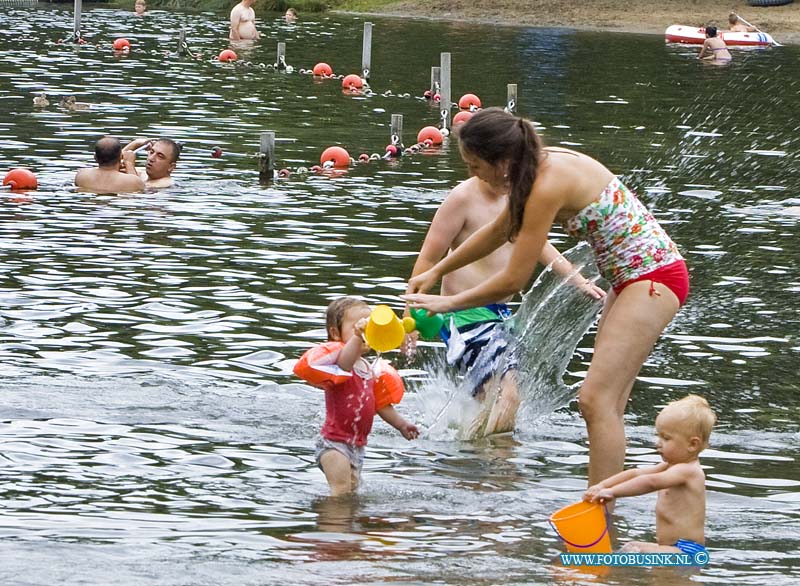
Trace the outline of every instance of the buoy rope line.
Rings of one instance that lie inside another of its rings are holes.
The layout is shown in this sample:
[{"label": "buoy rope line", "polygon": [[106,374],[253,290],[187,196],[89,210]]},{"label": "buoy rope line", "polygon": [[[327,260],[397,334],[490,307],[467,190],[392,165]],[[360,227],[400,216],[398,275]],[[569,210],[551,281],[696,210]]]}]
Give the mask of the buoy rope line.
[{"label": "buoy rope line", "polygon": [[[340,147],[330,147],[323,152],[319,165],[297,167],[293,170],[285,167],[274,171],[274,178],[287,178],[293,174],[318,173],[346,169],[357,164],[365,164],[371,161],[396,159],[404,155],[414,154],[430,147],[440,145],[448,134],[448,120],[453,106],[461,109],[452,120],[454,124],[465,121],[481,107],[480,100],[473,94],[465,94],[458,103],[451,103],[450,108],[442,107],[439,82],[435,82],[434,91],[425,90],[422,96],[414,96],[419,100],[426,100],[438,105],[440,114],[440,127],[429,126],[422,129],[417,136],[418,142],[408,147],[404,147],[399,136],[393,133],[383,155],[376,153],[361,153],[357,159],[352,158],[346,150]],[[343,81],[342,86],[343,92],[371,97],[375,96],[405,98],[412,98],[409,92],[394,94],[390,89],[380,94],[372,91],[366,79],[355,74],[335,75],[328,63],[319,63],[312,69],[298,69],[299,74]],[[219,62],[240,67],[249,67],[293,73],[295,68],[285,62],[285,55],[279,55],[276,63],[272,64],[239,61],[234,51],[225,48],[216,58],[208,60],[211,64]],[[54,44],[61,44],[72,41],[84,47],[93,47],[104,49],[105,45],[87,43],[79,31],[75,31],[64,39],[59,40]],[[176,52],[164,51],[163,56],[180,57],[185,53],[197,60],[205,60],[201,53],[193,53],[187,42],[183,41]],[[121,37],[114,40],[113,45],[115,53],[130,54],[130,42]],[[263,159],[266,154],[258,152],[252,154],[228,153],[228,156]],[[211,151],[212,158],[222,158],[224,152],[216,145]],[[512,110],[515,106],[514,99],[509,99],[506,110]],[[328,151],[335,151],[333,157],[325,158]],[[134,152],[140,152],[149,146],[145,145]],[[192,150],[204,150],[194,147],[187,147]],[[35,176],[31,173],[31,181],[35,181]],[[365,78],[369,70],[364,70]]]}]

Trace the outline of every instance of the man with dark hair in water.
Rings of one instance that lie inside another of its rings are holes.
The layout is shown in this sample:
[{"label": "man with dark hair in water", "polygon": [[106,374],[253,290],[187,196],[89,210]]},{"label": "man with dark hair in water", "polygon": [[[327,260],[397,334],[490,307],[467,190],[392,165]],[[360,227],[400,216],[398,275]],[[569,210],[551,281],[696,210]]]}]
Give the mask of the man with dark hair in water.
[{"label": "man with dark hair in water", "polygon": [[121,172],[120,167],[122,156],[122,147],[119,139],[109,136],[105,136],[98,140],[95,146],[95,160],[98,166],[97,168],[85,168],[77,171],[74,182],[76,186],[84,190],[99,193],[124,193],[142,191],[144,187],[144,183],[139,177]]},{"label": "man with dark hair in water", "polygon": [[[141,138],[133,141],[123,148],[123,157],[126,162],[125,171],[136,175],[143,180],[147,189],[154,189],[170,187],[174,184],[171,174],[175,169],[181,152],[181,146],[173,140],[168,138],[151,139],[147,138]],[[147,145],[147,163],[144,171],[137,171],[135,167],[135,150]],[[128,158],[132,159],[129,166]],[[128,155],[129,151],[133,155]]]}]

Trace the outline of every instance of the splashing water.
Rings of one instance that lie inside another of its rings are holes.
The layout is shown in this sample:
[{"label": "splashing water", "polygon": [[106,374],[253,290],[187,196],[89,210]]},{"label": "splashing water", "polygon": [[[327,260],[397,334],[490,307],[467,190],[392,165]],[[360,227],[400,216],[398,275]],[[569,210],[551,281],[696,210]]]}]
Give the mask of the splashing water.
[{"label": "splashing water", "polygon": [[[503,337],[511,351],[505,352],[494,375],[485,385],[486,394],[482,403],[469,394],[474,385],[468,378],[459,376],[453,367],[447,365],[442,351],[427,361],[424,368],[429,376],[418,390],[419,402],[429,437],[440,440],[473,439],[483,435],[488,417],[499,394],[502,378],[510,360],[517,360],[517,383],[522,403],[517,421],[531,424],[568,403],[574,395],[577,385],[567,386],[562,377],[578,344],[595,321],[602,303],[586,295],[548,267],[543,271],[523,298],[513,318],[505,322],[495,335]],[[574,265],[575,271],[594,282],[599,279],[591,248],[582,242],[562,255]],[[491,353],[482,353],[472,368],[478,372],[487,361],[492,361]]]},{"label": "splashing water", "polygon": [[[592,298],[567,282],[548,267],[524,296],[513,320],[513,328],[516,342],[520,376],[520,388],[523,402],[521,412],[525,420],[534,421],[567,404],[574,396],[579,383],[571,386],[565,385],[562,377],[579,343],[597,318],[602,302]],[[563,254],[576,267],[571,276],[579,273],[591,281],[596,283],[600,278],[591,248],[587,243],[581,243]]]}]

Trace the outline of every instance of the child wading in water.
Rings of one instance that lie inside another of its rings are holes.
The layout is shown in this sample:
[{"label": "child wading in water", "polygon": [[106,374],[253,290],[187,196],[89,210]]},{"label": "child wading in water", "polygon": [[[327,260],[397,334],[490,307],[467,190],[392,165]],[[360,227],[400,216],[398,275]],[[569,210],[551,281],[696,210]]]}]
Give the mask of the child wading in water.
[{"label": "child wading in water", "polygon": [[706,400],[696,395],[690,395],[682,399],[669,403],[656,418],[657,448],[664,462],[655,466],[626,470],[590,487],[584,495],[583,500],[591,502],[605,502],[619,497],[636,496],[659,490],[656,507],[656,531],[657,543],[628,542],[621,551],[649,553],[665,552],[695,554],[705,550],[704,526],[705,520],[705,476],[698,459],[699,453],[708,446],[709,435],[716,421],[716,417]]},{"label": "child wading in water", "polygon": [[313,385],[325,390],[326,417],[316,449],[316,460],[330,485],[332,497],[353,492],[358,486],[368,436],[371,430],[375,413],[401,433],[408,441],[419,436],[417,427],[403,418],[391,404],[398,403],[404,391],[403,383],[396,371],[385,360],[379,360],[372,366],[362,357],[369,349],[364,340],[363,333],[370,315],[370,307],[364,302],[352,297],[344,297],[333,301],[327,308],[326,323],[328,342],[308,349],[293,369],[296,375]]}]

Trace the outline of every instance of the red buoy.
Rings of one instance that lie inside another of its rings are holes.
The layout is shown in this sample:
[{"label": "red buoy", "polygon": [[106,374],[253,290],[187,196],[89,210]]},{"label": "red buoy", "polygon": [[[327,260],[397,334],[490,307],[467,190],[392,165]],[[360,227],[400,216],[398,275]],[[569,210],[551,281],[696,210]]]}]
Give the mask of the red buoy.
[{"label": "red buoy", "polygon": [[320,158],[320,164],[324,167],[328,167],[332,166],[338,168],[347,168],[350,164],[350,155],[344,148],[337,146],[333,146],[327,148],[322,154]]},{"label": "red buoy", "polygon": [[460,124],[462,124],[469,120],[474,114],[470,111],[465,110],[463,111],[457,112],[453,118],[452,123],[454,127]]},{"label": "red buoy", "polygon": [[233,50],[227,49],[221,51],[217,59],[221,62],[227,62],[236,61],[238,58],[237,54]]},{"label": "red buoy", "polygon": [[458,103],[460,109],[468,110],[479,109],[481,108],[481,102],[479,98],[474,94],[468,93],[461,97]]},{"label": "red buoy", "polygon": [[322,76],[327,77],[333,75],[333,71],[330,65],[324,62],[320,62],[315,65],[313,69],[313,75],[318,76]]},{"label": "red buoy", "polygon": [[443,141],[443,137],[441,131],[437,128],[433,126],[428,126],[421,129],[418,134],[417,141],[421,143],[428,141],[434,145],[440,145]]},{"label": "red buoy", "polygon": [[342,88],[346,90],[357,90],[363,88],[363,82],[360,76],[353,74],[349,74],[343,79],[342,84]]},{"label": "red buoy", "polygon": [[30,170],[22,168],[16,168],[9,171],[5,176],[2,182],[2,185],[9,185],[12,190],[36,190],[38,187],[38,182],[36,176]]},{"label": "red buoy", "polygon": [[369,154],[365,153],[361,153],[358,158],[359,161],[362,162],[367,162],[371,159],[370,158]]},{"label": "red buoy", "polygon": [[130,50],[130,42],[125,38],[117,38],[113,43],[113,49],[118,51]]},{"label": "red buoy", "polygon": [[212,149],[212,153],[211,154],[213,158],[221,158],[223,154],[223,152],[221,148],[217,146]]}]

